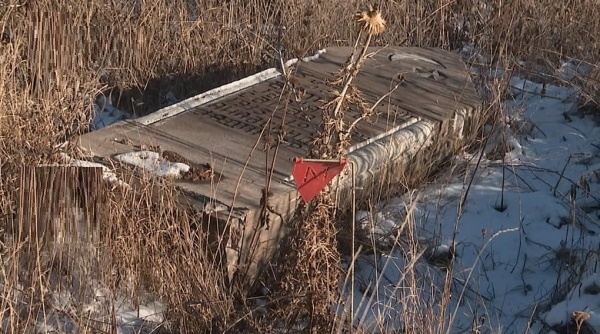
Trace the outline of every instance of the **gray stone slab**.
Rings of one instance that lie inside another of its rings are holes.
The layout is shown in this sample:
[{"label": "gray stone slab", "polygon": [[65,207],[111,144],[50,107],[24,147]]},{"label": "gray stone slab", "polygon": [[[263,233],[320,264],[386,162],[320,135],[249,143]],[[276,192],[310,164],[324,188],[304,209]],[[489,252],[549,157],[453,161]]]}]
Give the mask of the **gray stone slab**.
[{"label": "gray stone slab", "polygon": [[[211,199],[235,209],[236,217],[246,222],[244,226],[237,226],[241,235],[239,244],[235,247],[236,259],[230,273],[239,269],[246,262],[245,270],[252,276],[263,257],[257,260],[250,250],[254,247],[264,248],[259,253],[271,254],[282,234],[281,222],[267,231],[260,224],[262,191],[267,182],[267,170],[271,167],[275,146],[268,148],[265,138],[272,137],[271,145],[284,126],[284,143],[278,148],[270,188],[273,195],[269,202],[277,213],[275,220],[291,216],[300,197],[290,179],[294,157],[305,156],[320,127],[322,102],[331,100],[333,88],[328,84],[347,60],[352,49],[348,47],[332,47],[315,59],[297,62],[290,67],[295,76],[294,86],[301,98],[284,101],[282,95],[283,79],[272,69],[243,80],[187,100],[136,121],[123,122],[82,136],[79,143],[95,155],[109,158],[115,154],[133,151],[134,145],[159,146],[163,149],[173,151],[197,164],[211,163],[220,177],[208,182],[193,182],[181,181],[177,184],[199,198]],[[368,152],[367,144],[381,138],[376,144],[384,150],[387,141],[404,150],[407,145],[395,142],[404,138],[427,138],[423,136],[392,135],[412,123],[412,129],[435,128],[431,124],[448,122],[458,112],[466,114],[478,108],[480,101],[470,81],[469,74],[458,55],[437,49],[386,47],[370,49],[371,57],[365,63],[354,83],[369,104],[373,104],[399,83],[399,87],[376,107],[376,116],[360,124],[352,138],[352,148]],[[361,171],[381,170],[381,166],[369,166],[369,159],[359,158]],[[346,114],[346,120],[351,121],[359,117],[361,112],[351,109]],[[373,158],[379,164],[387,159]],[[253,269],[247,266],[248,261],[253,263]],[[400,153],[389,156],[405,156]]]}]

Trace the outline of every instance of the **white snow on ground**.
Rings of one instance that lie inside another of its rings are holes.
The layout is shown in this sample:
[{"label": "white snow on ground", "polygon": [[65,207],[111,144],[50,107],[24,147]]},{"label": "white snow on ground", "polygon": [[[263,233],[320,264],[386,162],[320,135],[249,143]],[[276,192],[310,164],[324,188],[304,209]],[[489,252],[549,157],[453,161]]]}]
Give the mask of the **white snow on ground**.
[{"label": "white snow on ground", "polygon": [[97,100],[93,105],[93,118],[90,127],[92,131],[97,130],[110,125],[119,121],[129,118],[128,114],[120,110],[113,106],[111,101],[103,95],[100,95]]},{"label": "white snow on ground", "polygon": [[579,76],[585,76],[589,75],[593,70],[593,66],[587,63],[580,61],[576,59],[568,59],[562,63],[560,68],[557,70],[557,74],[563,79],[571,81],[572,80]]},{"label": "white snow on ground", "polygon": [[114,157],[120,161],[138,167],[158,176],[167,177],[181,177],[183,173],[189,172],[190,166],[186,165],[187,164],[166,161],[162,160],[159,153],[150,151],[139,151],[135,152],[132,152],[120,154]]},{"label": "white snow on ground", "polygon": [[[420,242],[431,249],[428,254],[439,255],[455,244],[457,258],[455,262],[450,312],[443,320],[454,319],[453,332],[469,332],[481,324],[474,320],[485,316],[484,327],[504,333],[525,333],[529,322],[533,325],[530,333],[550,333],[550,327],[569,324],[573,311],[586,311],[591,316],[587,323],[600,333],[600,273],[596,273],[600,212],[600,126],[589,117],[580,117],[577,113],[576,102],[579,91],[569,87],[546,86],[514,77],[511,82],[514,100],[508,102],[505,127],[497,129],[478,169],[476,165],[479,156],[456,157],[456,161],[467,166],[467,178],[458,176],[427,187],[418,191],[418,197],[395,198],[379,208],[372,218],[365,212],[357,213],[357,222],[371,231],[381,245],[393,247],[397,229],[403,227],[405,207],[416,203],[413,213]],[[381,329],[382,324],[397,328],[405,325],[403,308],[416,301],[407,290],[408,278],[407,262],[397,246],[385,255],[362,255],[358,258],[354,298],[355,322],[371,329]],[[422,310],[439,303],[438,291],[444,284],[445,272],[421,260],[412,266],[418,277],[418,290],[427,304],[416,308]],[[491,156],[493,149],[504,142],[509,147],[503,163],[499,155]],[[462,207],[461,202],[474,172],[474,179]]]},{"label": "white snow on ground", "polygon": [[[118,334],[137,334],[154,333],[164,321],[165,306],[157,302],[150,302],[135,308],[131,306],[129,302],[104,294],[99,288],[93,301],[83,305],[77,304],[77,298],[67,293],[54,293],[45,312],[40,312],[37,323],[38,331],[44,333],[85,333],[91,329]],[[84,314],[77,315],[77,309],[83,310]],[[86,322],[90,328],[81,327]]]}]

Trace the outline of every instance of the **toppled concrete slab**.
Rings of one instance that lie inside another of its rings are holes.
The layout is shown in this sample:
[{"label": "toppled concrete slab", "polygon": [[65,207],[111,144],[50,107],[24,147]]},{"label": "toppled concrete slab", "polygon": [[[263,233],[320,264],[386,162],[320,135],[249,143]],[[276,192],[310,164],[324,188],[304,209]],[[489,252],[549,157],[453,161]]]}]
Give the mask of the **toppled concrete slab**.
[{"label": "toppled concrete slab", "polygon": [[[291,178],[294,157],[305,157],[320,128],[322,104],[332,99],[331,88],[328,84],[347,60],[351,52],[350,47],[331,47],[312,59],[291,64],[297,96],[287,101],[281,93],[285,82],[277,70],[271,69],[189,99],[137,120],[121,122],[80,137],[80,145],[93,155],[109,158],[138,149],[153,149],[165,157],[175,155],[197,166],[210,166],[215,176],[209,179],[197,180],[182,179],[175,182],[190,195],[190,202],[199,210],[209,214],[221,212],[220,218],[227,220],[228,240],[222,247],[227,254],[230,277],[254,277],[261,263],[272,254],[285,230],[281,225],[292,216],[300,198]],[[365,63],[354,83],[369,104],[379,101],[374,118],[360,124],[353,136],[348,156],[356,168],[359,185],[375,182],[388,164],[408,158],[424,146],[434,133],[442,131],[462,134],[465,121],[481,104],[470,81],[469,73],[457,54],[437,49],[395,47],[375,48],[369,48],[373,55]],[[270,185],[268,201],[271,210],[265,215],[263,193],[266,183]],[[349,110],[345,115],[350,121],[360,116],[360,110]],[[284,139],[273,162],[277,135]],[[273,173],[269,181],[267,172],[273,165]],[[263,219],[268,216],[268,225]]]}]

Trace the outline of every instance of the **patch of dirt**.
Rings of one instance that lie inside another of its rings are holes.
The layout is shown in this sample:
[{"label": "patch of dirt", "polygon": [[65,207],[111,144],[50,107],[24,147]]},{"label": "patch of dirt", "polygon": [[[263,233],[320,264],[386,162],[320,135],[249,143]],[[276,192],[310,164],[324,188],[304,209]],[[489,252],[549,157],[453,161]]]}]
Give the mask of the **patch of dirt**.
[{"label": "patch of dirt", "polygon": [[182,179],[193,182],[207,181],[212,179],[214,176],[214,168],[208,163],[202,165],[192,162],[178,153],[173,151],[165,150],[161,154],[162,158],[168,161],[178,163],[183,163],[190,166],[190,170],[182,175]]}]

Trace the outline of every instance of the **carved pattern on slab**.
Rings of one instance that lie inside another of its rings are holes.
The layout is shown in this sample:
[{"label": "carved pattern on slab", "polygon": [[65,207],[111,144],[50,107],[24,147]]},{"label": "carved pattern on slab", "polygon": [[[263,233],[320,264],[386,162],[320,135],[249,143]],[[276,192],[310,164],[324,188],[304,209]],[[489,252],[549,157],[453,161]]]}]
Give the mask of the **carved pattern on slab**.
[{"label": "carved pattern on slab", "polygon": [[[192,112],[207,118],[223,126],[246,133],[251,136],[259,136],[269,119],[272,119],[270,137],[275,138],[280,133],[282,121],[284,114],[285,96],[282,96],[283,82],[281,78],[275,78],[248,88],[238,94],[220,99],[212,103],[195,108]],[[289,102],[287,111],[285,115],[284,136],[285,145],[297,149],[307,149],[317,136],[321,119],[321,107],[325,101],[331,99],[332,88],[324,83],[328,77],[324,74],[309,76],[305,73],[300,72],[295,87],[303,92],[301,100],[297,101],[292,97]],[[370,124],[353,133],[353,143],[361,142],[393,126],[385,124],[390,118],[394,124],[405,122],[410,116],[405,113],[395,113],[393,117],[387,118],[388,110],[384,102],[377,109],[382,116],[380,124],[376,126]],[[360,112],[354,108],[347,111],[345,121],[350,122],[360,116]]]}]

